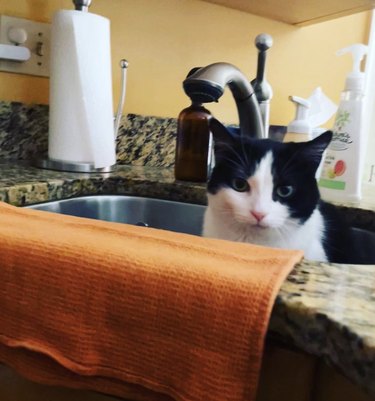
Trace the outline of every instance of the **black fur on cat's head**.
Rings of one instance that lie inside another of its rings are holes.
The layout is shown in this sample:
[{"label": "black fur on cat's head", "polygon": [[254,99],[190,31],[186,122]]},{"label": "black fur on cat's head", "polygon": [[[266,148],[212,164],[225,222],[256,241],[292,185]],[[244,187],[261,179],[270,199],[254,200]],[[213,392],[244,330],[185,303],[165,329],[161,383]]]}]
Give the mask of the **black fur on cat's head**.
[{"label": "black fur on cat's head", "polygon": [[[237,135],[229,131],[218,120],[211,118],[210,127],[214,139],[215,165],[208,183],[207,189],[209,194],[216,194],[221,188],[244,189],[238,187],[252,176],[260,162],[267,154],[272,153],[272,164],[271,168],[272,178],[272,200],[286,206],[291,217],[297,219],[302,223],[310,217],[319,202],[320,196],[315,176],[324,151],[332,139],[332,132],[328,131],[311,141],[296,143],[282,143],[267,139],[253,139]],[[251,194],[251,187],[247,189]]]}]

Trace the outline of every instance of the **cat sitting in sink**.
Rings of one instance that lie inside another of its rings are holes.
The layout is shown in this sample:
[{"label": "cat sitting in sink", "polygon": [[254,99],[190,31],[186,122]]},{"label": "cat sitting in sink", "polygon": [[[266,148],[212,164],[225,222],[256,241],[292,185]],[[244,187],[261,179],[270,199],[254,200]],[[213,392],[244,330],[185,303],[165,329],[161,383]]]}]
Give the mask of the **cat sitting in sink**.
[{"label": "cat sitting in sink", "polygon": [[306,259],[342,263],[351,263],[354,251],[350,228],[346,226],[337,209],[332,205],[321,200],[315,176],[324,151],[332,139],[332,133],[328,131],[311,141],[299,143],[283,143],[265,139],[253,139],[241,137],[230,132],[216,119],[212,119],[210,125],[215,145],[215,165],[208,183],[208,206],[204,216],[203,236],[228,240],[244,242],[279,248],[299,249],[304,251]]}]

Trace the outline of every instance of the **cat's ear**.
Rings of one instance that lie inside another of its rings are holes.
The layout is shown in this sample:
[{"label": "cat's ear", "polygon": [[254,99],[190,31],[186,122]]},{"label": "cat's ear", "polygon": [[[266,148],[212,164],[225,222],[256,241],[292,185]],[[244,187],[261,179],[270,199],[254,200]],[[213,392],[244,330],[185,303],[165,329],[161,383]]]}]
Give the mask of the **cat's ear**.
[{"label": "cat's ear", "polygon": [[330,131],[326,131],[314,139],[308,142],[303,143],[304,146],[303,153],[306,158],[313,163],[315,168],[317,169],[321,161],[324,152],[328,146],[332,139],[333,133]]},{"label": "cat's ear", "polygon": [[228,147],[232,148],[235,142],[235,134],[231,132],[222,124],[215,118],[211,118],[209,122],[209,126],[213,136],[215,149],[215,153],[222,151],[228,150]]},{"label": "cat's ear", "polygon": [[332,139],[333,134],[332,131],[326,131],[309,142],[314,149],[314,151],[321,152],[322,155],[324,151],[328,146]]}]

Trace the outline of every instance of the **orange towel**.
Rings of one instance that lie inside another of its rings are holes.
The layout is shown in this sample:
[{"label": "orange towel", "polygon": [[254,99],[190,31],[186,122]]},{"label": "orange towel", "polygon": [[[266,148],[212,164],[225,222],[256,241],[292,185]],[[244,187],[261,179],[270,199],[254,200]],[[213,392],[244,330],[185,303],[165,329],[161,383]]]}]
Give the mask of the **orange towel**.
[{"label": "orange towel", "polygon": [[137,400],[147,399],[189,401],[229,401],[254,400],[257,384],[265,335],[274,299],[283,280],[302,256],[301,251],[287,251],[197,237],[141,227],[83,219],[38,211],[21,209],[2,203],[0,207],[0,359],[31,379],[44,383],[87,388]]}]

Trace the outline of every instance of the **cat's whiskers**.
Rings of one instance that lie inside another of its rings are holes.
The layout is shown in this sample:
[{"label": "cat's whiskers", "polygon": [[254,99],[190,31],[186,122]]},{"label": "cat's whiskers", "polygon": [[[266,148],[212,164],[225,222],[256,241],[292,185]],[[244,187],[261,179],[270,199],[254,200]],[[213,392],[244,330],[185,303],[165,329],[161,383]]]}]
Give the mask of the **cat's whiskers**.
[{"label": "cat's whiskers", "polygon": [[249,231],[249,227],[253,229],[254,226],[250,225],[249,220],[244,219],[242,215],[234,215],[232,214],[230,219],[226,219],[226,224],[227,228],[235,232],[240,236],[238,240],[243,241],[246,237],[247,236]]},{"label": "cat's whiskers", "polygon": [[277,236],[279,236],[281,240],[284,240],[284,236],[283,234],[282,227],[275,227],[274,230],[275,233],[279,235]]},{"label": "cat's whiskers", "polygon": [[225,219],[225,223],[227,227],[235,231],[240,231],[242,235],[246,234],[249,229],[253,231],[255,226],[256,228],[256,224],[251,222],[251,216],[243,212],[238,212],[235,208],[225,207],[215,207],[215,212],[217,216]]},{"label": "cat's whiskers", "polygon": [[230,218],[229,220],[231,223],[233,213],[232,208],[229,207],[225,205],[216,206],[218,205],[216,205],[214,209],[215,209],[215,212],[218,216],[223,217],[227,220],[228,220],[228,216]]},{"label": "cat's whiskers", "polygon": [[291,234],[295,235],[297,230],[298,231],[301,227],[301,225],[294,221],[290,219],[281,226],[283,231],[287,234]]},{"label": "cat's whiskers", "polygon": [[271,228],[275,230],[275,231],[286,244],[292,235],[293,236],[294,236],[296,232],[300,227],[300,225],[296,222],[290,219],[286,220],[282,219],[274,219],[273,222],[276,223],[274,227]]},{"label": "cat's whiskers", "polygon": [[296,222],[294,219],[289,218],[287,221],[286,220],[284,226],[287,226],[289,229],[289,227],[298,228],[300,227],[300,225],[297,220]]},{"label": "cat's whiskers", "polygon": [[232,212],[228,210],[220,210],[218,211],[217,211],[219,216],[224,217],[227,221],[229,216],[230,219],[229,222],[232,218]]},{"label": "cat's whiskers", "polygon": [[242,213],[234,213],[234,217],[239,223],[243,223],[249,225],[254,225],[256,224],[251,224],[251,221],[249,216],[245,215]]},{"label": "cat's whiskers", "polygon": [[288,225],[282,225],[274,228],[274,232],[278,235],[279,239],[279,246],[283,248],[289,248],[289,245],[291,241],[291,235],[295,234],[295,231],[292,230],[290,226],[289,228]]}]

